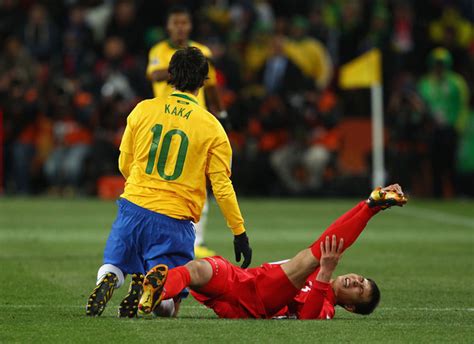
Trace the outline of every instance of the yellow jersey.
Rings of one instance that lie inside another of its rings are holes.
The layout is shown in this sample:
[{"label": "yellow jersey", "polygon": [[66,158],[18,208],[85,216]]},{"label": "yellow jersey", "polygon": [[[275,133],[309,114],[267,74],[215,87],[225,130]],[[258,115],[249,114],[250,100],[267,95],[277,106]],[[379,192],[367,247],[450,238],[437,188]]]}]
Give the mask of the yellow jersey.
[{"label": "yellow jersey", "polygon": [[206,177],[209,177],[217,202],[227,220],[228,225],[236,236],[246,231],[232,184],[230,180],[232,152],[228,138],[222,126],[214,116],[199,105],[195,96],[189,93],[175,91],[166,98],[157,98],[141,101],[127,117],[127,124],[120,146],[119,168],[126,179],[125,188],[122,197],[142,207],[178,219],[188,219],[198,223],[206,197]]},{"label": "yellow jersey", "polygon": [[[152,73],[158,70],[166,69],[169,67],[169,63],[173,55],[179,48],[175,46],[168,40],[164,40],[153,46],[150,50],[146,74],[150,77]],[[154,82],[152,83],[154,96],[160,98],[165,98],[173,92],[173,88],[166,81]],[[212,56],[210,49],[204,45],[193,41],[189,41],[188,46],[199,48],[202,52],[204,56],[210,59]],[[205,82],[204,86],[216,85],[216,71],[210,63],[209,68],[208,78]],[[205,97],[203,87],[199,91],[197,98],[199,103],[204,107],[206,106]]]}]

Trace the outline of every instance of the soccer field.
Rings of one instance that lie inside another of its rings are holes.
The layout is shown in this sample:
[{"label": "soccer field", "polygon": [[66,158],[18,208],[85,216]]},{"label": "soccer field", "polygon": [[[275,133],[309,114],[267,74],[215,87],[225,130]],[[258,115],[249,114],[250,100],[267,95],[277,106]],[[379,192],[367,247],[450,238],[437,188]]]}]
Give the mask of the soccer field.
[{"label": "soccer field", "polygon": [[[116,317],[118,303],[126,292],[126,287],[118,290],[100,318],[85,317],[86,298],[94,285],[97,269],[101,264],[102,250],[116,212],[115,203],[96,200],[59,200],[40,198],[22,199],[0,198],[0,342],[98,342],[130,343],[139,341],[173,343],[225,343],[381,342],[446,343],[451,342],[474,343],[474,201],[411,201],[406,207],[387,210],[376,216],[356,243],[344,254],[336,273],[356,272],[376,280],[382,292],[381,304],[374,314],[368,317],[353,315],[338,307],[333,321],[264,320],[221,320],[190,297],[183,304],[180,317],[176,319],[120,319]],[[241,205],[254,253],[252,267],[264,262],[288,258],[311,243],[331,222],[356,202],[347,200],[243,200]],[[232,261],[232,236],[214,202],[211,206],[207,237],[208,245]]]}]

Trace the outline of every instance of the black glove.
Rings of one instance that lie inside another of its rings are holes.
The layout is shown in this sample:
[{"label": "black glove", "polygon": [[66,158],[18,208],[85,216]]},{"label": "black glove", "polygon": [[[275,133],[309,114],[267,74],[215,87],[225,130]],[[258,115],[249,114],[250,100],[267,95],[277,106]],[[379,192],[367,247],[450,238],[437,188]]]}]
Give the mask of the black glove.
[{"label": "black glove", "polygon": [[252,257],[252,250],[249,244],[249,240],[246,234],[246,232],[243,233],[239,235],[234,235],[234,242],[233,240],[234,246],[235,258],[238,263],[241,259],[241,255],[243,255],[244,259],[244,260],[241,266],[242,268],[246,268],[250,265]]}]

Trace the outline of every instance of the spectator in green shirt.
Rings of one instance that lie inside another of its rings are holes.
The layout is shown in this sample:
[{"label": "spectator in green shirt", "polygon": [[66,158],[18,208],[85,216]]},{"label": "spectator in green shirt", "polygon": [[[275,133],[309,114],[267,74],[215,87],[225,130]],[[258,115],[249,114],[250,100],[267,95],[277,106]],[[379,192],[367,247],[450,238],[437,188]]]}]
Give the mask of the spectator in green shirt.
[{"label": "spectator in green shirt", "polygon": [[418,90],[434,123],[434,128],[432,146],[433,190],[436,197],[447,196],[451,193],[454,187],[455,168],[458,145],[458,137],[465,127],[468,116],[468,89],[463,77],[452,71],[452,57],[449,51],[443,48],[436,48],[430,53],[428,60],[430,71],[422,77],[418,85]]}]

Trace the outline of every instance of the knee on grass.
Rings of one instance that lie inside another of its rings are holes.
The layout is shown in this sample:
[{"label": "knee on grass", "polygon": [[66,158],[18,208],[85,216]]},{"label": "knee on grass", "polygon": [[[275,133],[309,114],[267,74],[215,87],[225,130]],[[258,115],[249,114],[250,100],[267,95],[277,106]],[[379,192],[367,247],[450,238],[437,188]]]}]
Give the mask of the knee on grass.
[{"label": "knee on grass", "polygon": [[201,287],[205,285],[209,282],[212,277],[213,272],[210,264],[207,260],[199,259],[200,260],[195,260],[188,262],[185,266],[188,270],[191,278],[190,282],[190,286],[197,288]]}]

